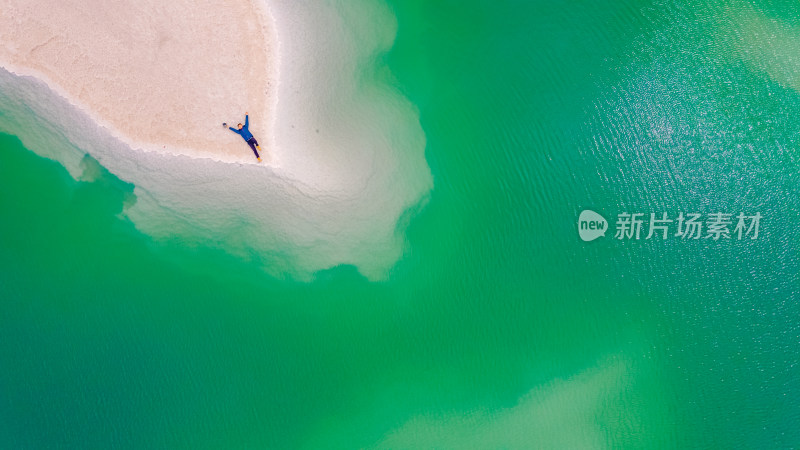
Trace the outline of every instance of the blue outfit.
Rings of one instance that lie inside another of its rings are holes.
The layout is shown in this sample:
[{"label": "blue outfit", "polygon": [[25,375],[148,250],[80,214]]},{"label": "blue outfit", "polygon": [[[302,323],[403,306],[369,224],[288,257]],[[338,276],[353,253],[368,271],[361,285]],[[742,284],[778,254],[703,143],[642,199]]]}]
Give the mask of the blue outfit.
[{"label": "blue outfit", "polygon": [[246,119],[244,124],[241,130],[231,127],[229,127],[230,130],[240,135],[248,144],[251,148],[257,158],[260,158],[256,148],[259,144],[258,143],[249,130],[249,115],[246,115]]},{"label": "blue outfit", "polygon": [[246,141],[248,141],[253,138],[253,136],[250,132],[248,126],[249,128],[249,115],[246,115],[246,118],[245,123],[241,130],[231,127],[229,127],[229,129],[238,134],[242,136],[242,138]]}]

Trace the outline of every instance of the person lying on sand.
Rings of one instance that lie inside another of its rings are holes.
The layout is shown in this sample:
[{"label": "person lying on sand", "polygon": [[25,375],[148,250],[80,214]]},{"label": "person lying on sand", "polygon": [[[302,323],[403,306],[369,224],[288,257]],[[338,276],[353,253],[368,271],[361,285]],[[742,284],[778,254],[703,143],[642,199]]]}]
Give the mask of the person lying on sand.
[{"label": "person lying on sand", "polygon": [[[258,162],[261,162],[261,158],[259,155],[258,150],[260,150],[260,147],[257,141],[249,130],[249,116],[247,112],[246,113],[245,124],[240,123],[237,125],[238,129],[237,128],[229,127],[230,130],[240,135],[249,145],[257,158]],[[223,122],[223,126],[227,126],[227,124]]]}]

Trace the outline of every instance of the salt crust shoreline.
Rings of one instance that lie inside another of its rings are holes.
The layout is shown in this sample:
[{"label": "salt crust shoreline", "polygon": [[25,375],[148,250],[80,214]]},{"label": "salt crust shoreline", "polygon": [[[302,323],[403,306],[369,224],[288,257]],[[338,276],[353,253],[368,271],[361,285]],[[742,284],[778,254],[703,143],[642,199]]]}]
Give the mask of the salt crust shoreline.
[{"label": "salt crust shoreline", "polygon": [[[393,13],[383,0],[252,0],[269,11],[274,32],[273,51],[272,112],[265,121],[256,108],[244,104],[231,106],[224,119],[214,118],[211,133],[231,148],[230,155],[220,152],[177,154],[135,146],[92,119],[98,116],[81,108],[39,78],[19,75],[0,68],[0,131],[16,135],[26,147],[63,165],[76,180],[86,178],[83,161],[88,154],[118,178],[133,184],[135,201],[123,206],[120,216],[129,219],[137,229],[157,241],[177,242],[181,248],[215,248],[255,264],[272,276],[310,281],[319,270],[350,264],[369,280],[385,279],[406,250],[404,227],[425,202],[434,184],[425,156],[425,137],[416,107],[386,78],[381,56],[393,47],[397,26]],[[220,126],[222,119],[232,123],[245,109],[251,112],[251,128],[267,151],[268,163],[259,165],[241,138]],[[0,39],[0,54],[15,42]],[[9,10],[0,5],[0,19]],[[0,27],[0,38],[7,29]]]},{"label": "salt crust shoreline", "polygon": [[[197,106],[203,109],[211,108],[220,111],[212,114],[219,119],[196,126],[197,120],[188,119],[194,126],[184,130],[181,123],[168,123],[168,131],[173,127],[177,135],[164,134],[162,130],[149,130],[145,123],[136,128],[124,123],[125,128],[139,130],[135,133],[123,131],[120,126],[103,117],[97,109],[105,109],[108,105],[89,105],[44,71],[57,69],[54,63],[61,55],[57,53],[53,55],[55,61],[35,61],[27,67],[14,60],[11,48],[21,46],[8,43],[0,48],[0,67],[18,76],[29,76],[37,79],[103,128],[110,134],[135,150],[194,158],[204,158],[227,163],[256,163],[251,152],[239,137],[221,126],[221,122],[230,122],[229,127],[244,119],[244,112],[249,110],[251,117],[251,129],[260,141],[267,164],[275,165],[276,159],[270,157],[274,142],[273,128],[277,102],[279,53],[273,18],[266,4],[260,1],[252,1],[247,4],[254,11],[259,27],[257,51],[264,56],[266,70],[255,77],[244,75],[247,93],[246,98],[232,94],[229,98],[219,98],[216,105]],[[176,122],[183,120],[181,111],[182,107],[178,102],[160,98],[160,104],[165,106],[166,111],[142,111],[138,121],[147,120],[148,116],[159,113],[174,118]],[[196,137],[194,141],[207,139],[207,144],[189,146],[180,144],[185,140],[182,131]],[[76,83],[70,89],[85,92],[91,85]],[[16,19],[0,9],[0,23],[4,14],[7,21]],[[33,47],[35,51],[55,39],[51,38]],[[183,83],[184,79],[177,73],[172,82]],[[201,91],[209,86],[191,86],[192,91]],[[136,98],[147,91],[126,93]],[[109,94],[108,102],[117,102],[119,98]],[[233,57],[238,58],[237,49],[232,46]],[[208,66],[213,68],[217,66],[214,61],[208,61]],[[236,28],[237,24],[229,24],[230,27]],[[260,91],[263,95],[252,95]],[[145,53],[151,49],[141,49]],[[45,69],[31,67],[37,65]]]}]

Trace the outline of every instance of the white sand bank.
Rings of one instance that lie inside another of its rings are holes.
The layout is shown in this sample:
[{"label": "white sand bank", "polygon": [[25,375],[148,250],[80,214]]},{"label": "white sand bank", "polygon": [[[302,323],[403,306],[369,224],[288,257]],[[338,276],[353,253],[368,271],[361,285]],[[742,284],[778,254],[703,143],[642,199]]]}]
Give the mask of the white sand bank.
[{"label": "white sand bank", "polygon": [[242,139],[221,126],[222,122],[244,122],[244,111],[251,113],[251,129],[264,148],[270,146],[270,118],[274,101],[275,67],[274,40],[271,20],[259,4],[248,1],[212,0],[4,0],[0,6],[0,65],[17,74],[36,76],[84,110],[113,134],[135,148],[231,161],[253,161],[252,154]]},{"label": "white sand bank", "polygon": [[[60,15],[37,13],[35,4],[58,7],[55,0],[8,0],[0,5],[0,65],[10,71],[0,69],[0,131],[16,134],[27,148],[62,163],[76,179],[83,177],[81,162],[87,153],[119,178],[135,185],[136,202],[122,212],[145,234],[185,246],[216,247],[260,265],[271,275],[307,279],[317,271],[349,263],[370,279],[384,279],[406,250],[404,231],[412,211],[425,200],[434,183],[424,155],[425,139],[416,108],[394,88],[380,57],[393,44],[396,26],[393,16],[382,0],[255,0],[253,5],[245,1],[130,1],[131,14],[140,14],[126,35],[97,33],[96,38],[110,41],[101,45],[158,61],[160,77],[137,67],[138,60],[104,57],[107,52],[97,50],[96,57],[114,67],[93,67],[76,62],[88,52],[72,41],[86,32],[71,27],[105,26],[79,23],[48,29],[33,40],[23,35]],[[242,138],[222,128],[221,121],[236,122],[247,109],[251,116],[251,129],[268,152],[271,164],[258,166]],[[66,74],[22,60],[54,43],[58,42],[74,56],[66,63],[56,50],[49,64],[78,65],[83,70]],[[117,11],[99,0],[89,0],[100,12],[84,9],[73,20],[97,21]],[[174,146],[172,153],[139,151],[141,141],[152,146]],[[111,75],[128,81],[127,87],[104,79]],[[67,0],[76,8],[84,8],[85,0]],[[96,89],[78,87],[88,77]],[[140,100],[139,96],[156,89],[160,94]],[[154,128],[170,119],[174,125]],[[219,160],[248,162],[230,165]],[[92,105],[93,97],[100,99],[96,110]],[[170,36],[163,44],[159,32]],[[129,121],[127,116],[135,113],[139,119]],[[258,31],[264,33],[259,49]],[[265,16],[253,13],[263,8]],[[270,18],[259,24],[258,17]]]}]

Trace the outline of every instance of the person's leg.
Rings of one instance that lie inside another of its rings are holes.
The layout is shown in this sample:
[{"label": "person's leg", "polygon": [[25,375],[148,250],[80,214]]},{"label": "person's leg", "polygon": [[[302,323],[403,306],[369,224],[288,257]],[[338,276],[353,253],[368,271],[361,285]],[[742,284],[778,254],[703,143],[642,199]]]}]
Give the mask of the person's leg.
[{"label": "person's leg", "polygon": [[258,154],[257,147],[257,142],[254,140],[256,139],[252,139],[248,141],[247,142],[251,148],[258,160],[259,158],[260,160],[259,152]]}]

